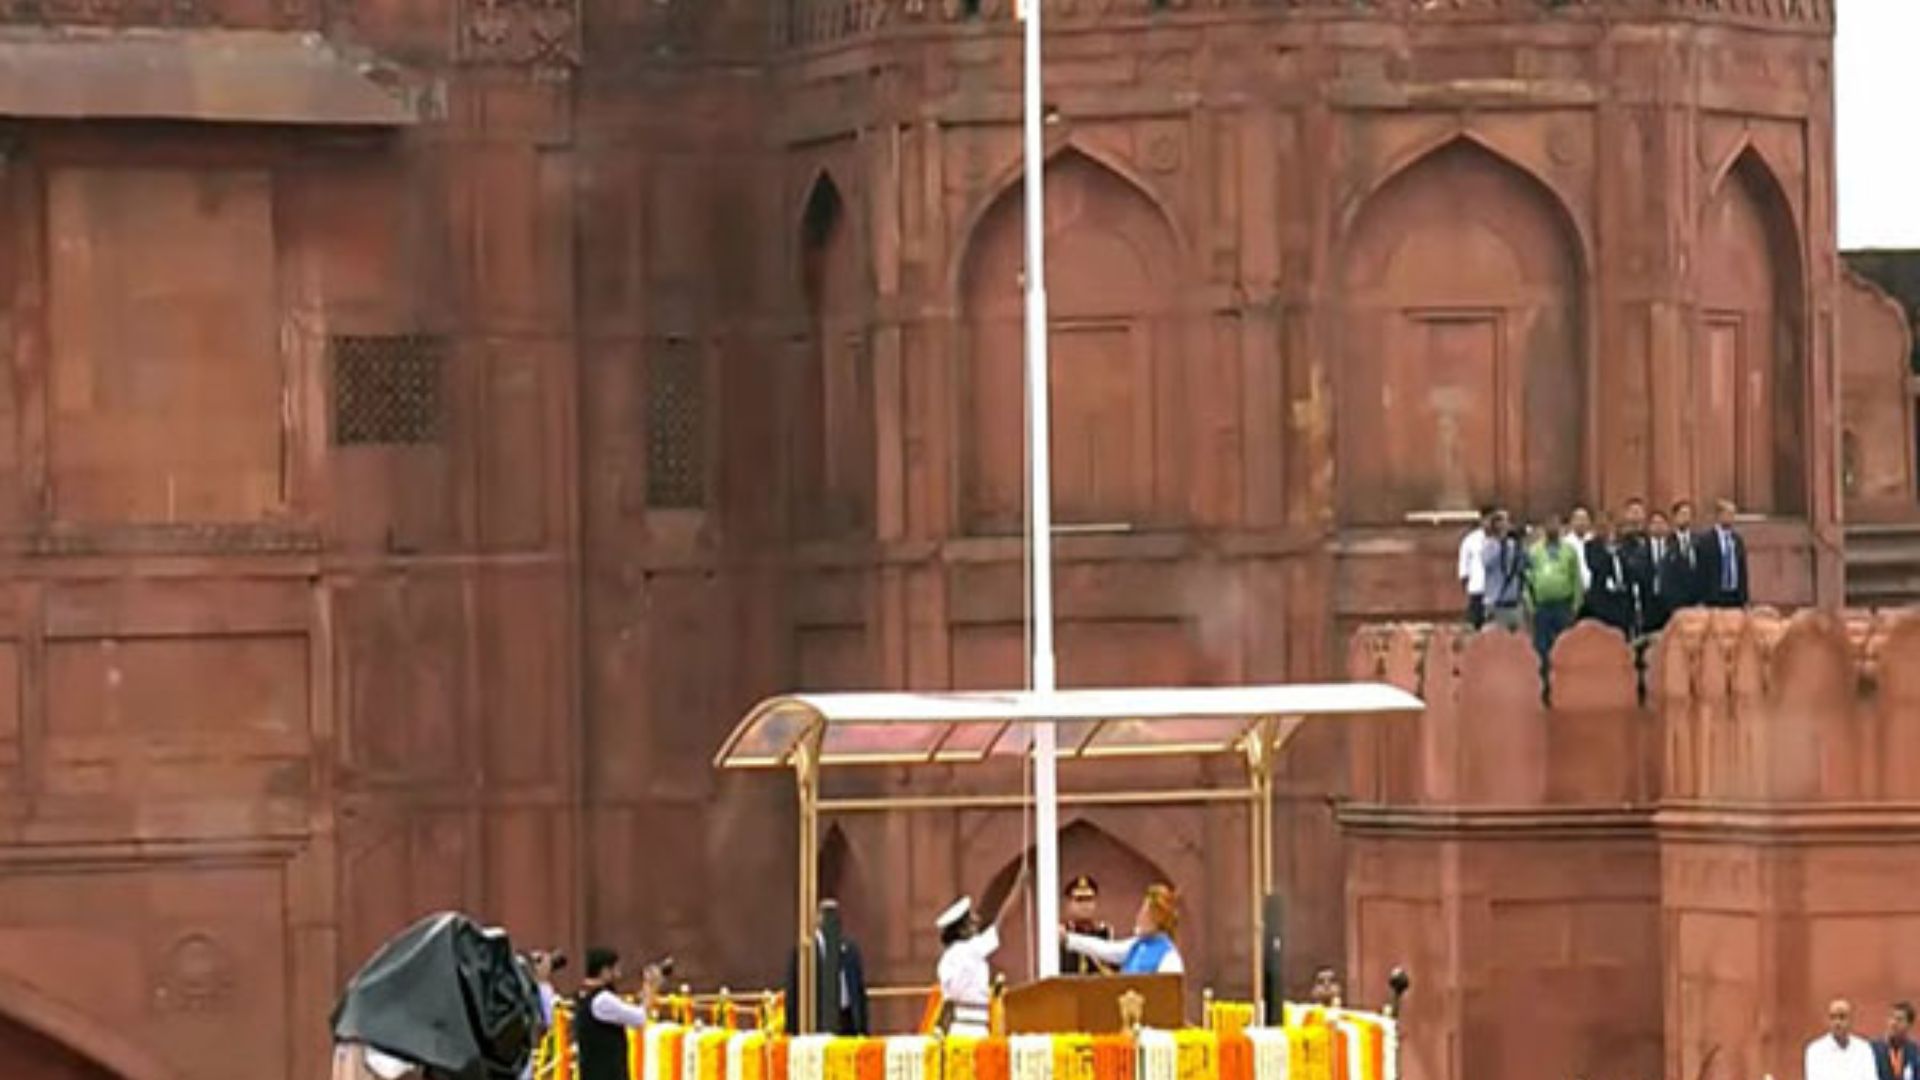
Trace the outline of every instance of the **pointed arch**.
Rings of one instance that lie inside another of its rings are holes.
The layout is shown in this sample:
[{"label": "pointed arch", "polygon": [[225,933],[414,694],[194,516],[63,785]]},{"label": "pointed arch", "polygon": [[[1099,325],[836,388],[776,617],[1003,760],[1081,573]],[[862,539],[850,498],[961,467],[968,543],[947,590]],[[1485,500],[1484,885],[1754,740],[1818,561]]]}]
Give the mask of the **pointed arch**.
[{"label": "pointed arch", "polygon": [[12,975],[0,974],[0,1024],[11,1023],[60,1047],[117,1080],[181,1080],[181,1074],[123,1035],[118,1028],[100,1021],[52,997]]},{"label": "pointed arch", "polygon": [[[1178,239],[1161,207],[1142,186],[1090,154],[1069,145],[1048,160],[1046,193],[1055,507],[1063,521],[1150,524],[1178,517],[1181,491],[1171,472],[1177,433],[1170,382],[1182,374],[1173,363],[1176,298],[1180,289]],[[1024,187],[1018,182],[999,190],[978,218],[961,258],[958,287],[963,318],[961,490],[962,515],[971,533],[1011,533],[1020,528],[1024,482]]]},{"label": "pointed arch", "polygon": [[835,823],[828,828],[821,842],[818,859],[818,895],[821,900],[833,900],[840,906],[843,926],[863,932],[873,924],[864,864],[839,823]]},{"label": "pointed arch", "polygon": [[[1149,179],[1123,159],[1082,138],[1075,136],[1061,139],[1046,149],[1045,160],[1049,175],[1064,159],[1080,159],[1097,167],[1129,187],[1151,207],[1170,238],[1175,256],[1182,259],[1190,248],[1175,216],[1168,211],[1169,200]],[[957,246],[948,268],[948,288],[962,300],[969,265],[976,251],[982,222],[1009,202],[1014,210],[1023,212],[1025,162],[1017,158],[1003,165],[983,187],[983,193],[964,215],[957,235],[965,239]]]},{"label": "pointed arch", "polygon": [[[1080,873],[1092,877],[1099,886],[1098,916],[1111,925],[1116,936],[1127,936],[1131,931],[1136,910],[1147,886],[1157,882],[1177,883],[1155,860],[1084,816],[1076,816],[1060,829],[1058,847],[1062,886]],[[997,910],[1013,886],[1022,864],[1031,861],[1035,852],[1030,844],[1004,861],[978,899],[982,910]],[[1033,914],[1016,903],[1002,919],[1002,939],[1008,943],[1028,942],[1028,929]],[[1013,983],[1034,976],[1025,947],[1005,949],[996,962]]]},{"label": "pointed arch", "polygon": [[1548,196],[1564,228],[1577,242],[1579,263],[1583,269],[1595,264],[1592,239],[1563,190],[1548,177],[1510,152],[1491,137],[1457,123],[1451,128],[1424,140],[1417,141],[1391,157],[1371,182],[1342,206],[1339,235],[1350,239],[1359,216],[1381,190],[1394,183],[1405,173],[1443,151],[1465,144],[1485,153],[1523,175]]},{"label": "pointed arch", "polygon": [[1410,512],[1464,509],[1495,502],[1534,512],[1571,505],[1583,485],[1587,391],[1586,276],[1583,239],[1564,202],[1539,177],[1475,137],[1459,133],[1395,170],[1354,211],[1341,248],[1336,430],[1341,520],[1361,524],[1396,524]]},{"label": "pointed arch", "polygon": [[872,527],[875,439],[873,384],[868,345],[869,291],[866,287],[857,220],[833,174],[824,168],[815,174],[800,211],[798,226],[798,284],[806,315],[807,333],[794,394],[789,396],[795,445],[789,457],[793,473],[793,525],[802,536],[842,536]]},{"label": "pointed arch", "polygon": [[1720,174],[1701,213],[1696,283],[1698,320],[1691,382],[1695,417],[1694,482],[1702,498],[1729,497],[1753,512],[1797,516],[1807,512],[1808,375],[1803,260],[1793,206],[1776,174],[1753,144],[1743,141]]},{"label": "pointed arch", "polygon": [[1780,179],[1781,171],[1773,161],[1773,156],[1753,138],[1750,132],[1741,135],[1715,164],[1705,190],[1716,195],[1736,173],[1745,170],[1754,170],[1753,178],[1779,196],[1781,209],[1788,224],[1793,227],[1795,236],[1799,235],[1799,208]]},{"label": "pointed arch", "polygon": [[836,238],[836,232],[844,226],[847,214],[845,196],[830,170],[823,167],[814,173],[799,208],[797,223],[798,246],[803,297],[811,310],[825,284],[821,277],[822,268],[816,264]]}]

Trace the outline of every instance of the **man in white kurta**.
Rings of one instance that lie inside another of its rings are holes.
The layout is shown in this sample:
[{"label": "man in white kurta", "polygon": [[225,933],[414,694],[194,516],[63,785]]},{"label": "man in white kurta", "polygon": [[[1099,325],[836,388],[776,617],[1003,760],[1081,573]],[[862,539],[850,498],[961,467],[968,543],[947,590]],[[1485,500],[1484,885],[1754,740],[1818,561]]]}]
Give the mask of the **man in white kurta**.
[{"label": "man in white kurta", "polygon": [[1466,616],[1470,626],[1477,631],[1484,624],[1487,614],[1485,603],[1486,573],[1484,554],[1493,511],[1488,509],[1482,512],[1476,527],[1463,538],[1459,546],[1457,573],[1466,596]]},{"label": "man in white kurta", "polygon": [[979,931],[973,918],[971,901],[963,898],[945,911],[936,922],[945,947],[937,965],[937,974],[942,998],[951,1011],[949,1033],[955,1035],[987,1036],[990,1024],[991,973],[990,960],[1000,946],[996,925]]},{"label": "man in white kurta", "polygon": [[1877,1070],[1869,1042],[1852,1034],[1852,1006],[1847,1000],[1834,1000],[1828,1007],[1828,1031],[1808,1044],[1805,1051],[1804,1080],[1877,1080]]}]

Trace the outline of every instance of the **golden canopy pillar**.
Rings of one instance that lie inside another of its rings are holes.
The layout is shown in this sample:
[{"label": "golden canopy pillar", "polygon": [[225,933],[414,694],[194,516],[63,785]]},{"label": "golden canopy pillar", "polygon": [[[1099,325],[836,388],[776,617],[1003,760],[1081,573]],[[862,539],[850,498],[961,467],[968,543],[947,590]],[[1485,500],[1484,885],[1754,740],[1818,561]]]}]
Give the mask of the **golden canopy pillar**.
[{"label": "golden canopy pillar", "polygon": [[830,769],[976,766],[1030,758],[1037,725],[1054,724],[1058,759],[1064,763],[1120,759],[1236,757],[1245,768],[1242,787],[1122,788],[1060,792],[1060,806],[1239,803],[1249,815],[1252,993],[1262,1007],[1263,936],[1258,913],[1273,884],[1273,764],[1308,719],[1420,713],[1420,698],[1380,682],[1207,688],[920,693],[896,692],[788,695],[762,701],[739,722],[714,759],[719,769],[791,769],[796,778],[799,818],[795,1002],[790,1003],[802,1034],[815,1029],[814,939],[817,915],[819,822],[821,815],[963,809],[1022,811],[1034,801],[1025,791],[984,791],[962,794],[835,798],[823,794],[822,775]]}]

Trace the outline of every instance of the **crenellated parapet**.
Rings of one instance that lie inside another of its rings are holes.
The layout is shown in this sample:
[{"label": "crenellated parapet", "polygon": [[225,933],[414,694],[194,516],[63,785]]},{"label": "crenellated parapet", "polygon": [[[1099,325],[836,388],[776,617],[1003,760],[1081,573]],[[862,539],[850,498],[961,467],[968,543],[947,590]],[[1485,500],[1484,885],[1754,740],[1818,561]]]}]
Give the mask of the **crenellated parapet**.
[{"label": "crenellated parapet", "polygon": [[1809,611],[1789,618],[1760,609],[1751,613],[1689,612],[1678,619],[1654,652],[1649,675],[1649,700],[1662,719],[1665,735],[1665,801],[1680,806],[1707,804],[1785,807],[1920,800],[1920,780],[1907,765],[1920,745],[1920,621],[1911,614],[1851,612],[1839,616]]},{"label": "crenellated parapet", "polygon": [[[1350,642],[1349,674],[1406,686],[1428,701],[1427,713],[1409,722],[1372,721],[1352,739],[1352,802],[1341,810],[1349,841],[1349,963],[1359,969],[1412,957],[1434,971],[1436,1028],[1408,1040],[1426,1075],[1464,1078],[1498,1074],[1503,1063],[1528,1054],[1544,1075],[1792,1075],[1808,1017],[1832,996],[1889,1001],[1907,992],[1904,971],[1879,959],[1902,946],[1920,909],[1910,885],[1920,863],[1920,613],[1779,611],[1685,611],[1638,658],[1618,633],[1588,622],[1564,636],[1553,651],[1545,696],[1534,655],[1519,635],[1423,624],[1366,627]],[[1542,1019],[1510,1044],[1496,1018],[1518,1008]]]},{"label": "crenellated parapet", "polygon": [[1920,615],[1895,612],[1802,613],[1789,617],[1763,607],[1750,611],[1684,611],[1638,661],[1621,635],[1595,623],[1582,623],[1555,647],[1547,693],[1542,694],[1535,654],[1519,634],[1469,632],[1464,627],[1401,623],[1363,628],[1350,643],[1349,674],[1405,686],[1429,702],[1426,716],[1401,726],[1376,725],[1354,738],[1354,797],[1365,804],[1564,804],[1586,798],[1631,803],[1778,805],[1920,801],[1920,772],[1906,766],[1920,749]]},{"label": "crenellated parapet", "polygon": [[[1046,17],[1062,24],[1214,16],[1249,16],[1258,18],[1386,22],[1415,25],[1495,19],[1580,21],[1673,20],[1829,32],[1833,24],[1833,0],[1044,0]],[[884,31],[1015,22],[1025,0],[788,0],[778,19],[777,40],[781,45],[805,47],[861,38]]]},{"label": "crenellated parapet", "polygon": [[[1401,963],[1427,975],[1422,1024],[1409,1024],[1404,1050],[1408,1074],[1441,1080],[1505,1076],[1660,1076],[1662,1022],[1658,970],[1661,863],[1655,827],[1661,744],[1659,725],[1641,702],[1636,657],[1619,633],[1589,622],[1563,636],[1551,657],[1552,697],[1543,696],[1539,662],[1528,638],[1499,630],[1475,634],[1462,626],[1397,624],[1363,628],[1350,643],[1349,676],[1389,681],[1420,694],[1428,709],[1418,717],[1365,721],[1350,732],[1352,798],[1339,812],[1347,838],[1348,968],[1360,972]],[[1513,1031],[1499,1016],[1526,1014],[1525,1031]]]},{"label": "crenellated parapet", "polygon": [[1538,660],[1528,638],[1505,632],[1474,633],[1461,626],[1400,624],[1365,628],[1354,637],[1349,656],[1350,677],[1390,681],[1422,696],[1427,712],[1404,723],[1373,722],[1352,737],[1352,797],[1357,806],[1502,809],[1604,807],[1614,814],[1631,807],[1644,814],[1657,796],[1659,748],[1657,729],[1641,705],[1635,656],[1619,633],[1589,622],[1563,637],[1552,657],[1552,695],[1543,695]]}]

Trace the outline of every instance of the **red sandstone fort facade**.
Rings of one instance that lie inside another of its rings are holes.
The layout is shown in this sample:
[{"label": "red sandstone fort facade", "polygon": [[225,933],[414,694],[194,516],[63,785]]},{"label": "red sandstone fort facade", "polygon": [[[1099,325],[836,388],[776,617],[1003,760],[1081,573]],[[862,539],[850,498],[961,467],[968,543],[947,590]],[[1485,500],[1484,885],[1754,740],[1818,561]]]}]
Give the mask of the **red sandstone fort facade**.
[{"label": "red sandstone fort facade", "polygon": [[[778,976],[791,934],[792,794],[771,778],[717,779],[707,761],[730,724],[755,698],[789,688],[997,687],[1022,681],[1019,52],[1007,0],[5,0],[0,55],[0,531],[0,1071],[15,1077],[312,1078],[324,1067],[324,1016],[341,978],[411,915],[451,905],[510,926],[519,940],[669,950],[702,982],[757,987]],[[1337,674],[1356,628],[1452,612],[1454,526],[1430,518],[1495,499],[1532,514],[1623,499],[1734,496],[1751,512],[1756,597],[1781,607],[1836,606],[1841,596],[1841,383],[1875,514],[1911,514],[1911,418],[1899,317],[1835,262],[1831,0],[1047,0],[1056,493],[1063,679],[1082,686],[1277,681]],[[1404,862],[1370,813],[1345,840],[1330,797],[1349,793],[1347,735],[1309,730],[1287,766],[1278,839],[1294,965],[1345,953],[1369,980],[1403,953],[1440,988],[1408,1018],[1435,1033],[1481,1031],[1469,962],[1378,935],[1363,901]],[[935,953],[928,920],[958,890],[980,890],[1019,856],[1017,817],[852,820],[827,835],[823,874],[882,981],[922,981]],[[1190,894],[1188,965],[1227,992],[1245,969],[1244,840],[1228,817],[1105,811],[1070,823],[1064,858],[1120,892],[1165,875]],[[1633,1065],[1683,1075],[1688,957],[1662,928],[1647,824],[1625,829],[1632,911],[1607,924]],[[1420,1050],[1417,1077],[1520,1078],[1520,1063]],[[1516,667],[1487,703],[1534,717]]]}]

